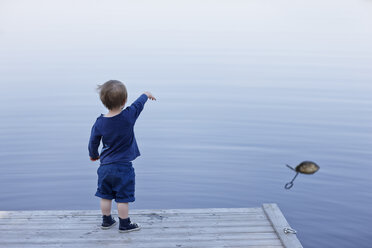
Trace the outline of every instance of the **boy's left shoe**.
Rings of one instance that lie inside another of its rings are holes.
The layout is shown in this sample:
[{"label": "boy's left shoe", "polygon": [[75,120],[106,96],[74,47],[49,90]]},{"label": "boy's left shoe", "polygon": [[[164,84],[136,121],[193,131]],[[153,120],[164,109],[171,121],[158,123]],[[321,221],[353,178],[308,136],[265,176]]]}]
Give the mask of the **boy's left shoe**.
[{"label": "boy's left shoe", "polygon": [[107,216],[103,215],[102,218],[103,219],[101,227],[103,229],[109,229],[115,225],[116,223],[116,222],[112,217],[111,215]]}]

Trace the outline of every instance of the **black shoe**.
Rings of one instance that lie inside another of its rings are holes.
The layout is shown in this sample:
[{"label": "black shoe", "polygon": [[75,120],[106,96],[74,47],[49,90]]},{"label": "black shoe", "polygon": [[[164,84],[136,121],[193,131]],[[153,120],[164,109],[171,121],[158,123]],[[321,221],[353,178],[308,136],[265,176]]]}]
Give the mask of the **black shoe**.
[{"label": "black shoe", "polygon": [[103,219],[101,227],[103,229],[108,229],[112,227],[116,224],[116,222],[112,217],[111,215],[107,216],[103,215],[102,218]]},{"label": "black shoe", "polygon": [[119,228],[119,232],[123,232],[124,233],[134,231],[140,230],[140,226],[139,225],[135,223],[131,223],[130,218],[122,219],[119,217],[120,224]]}]

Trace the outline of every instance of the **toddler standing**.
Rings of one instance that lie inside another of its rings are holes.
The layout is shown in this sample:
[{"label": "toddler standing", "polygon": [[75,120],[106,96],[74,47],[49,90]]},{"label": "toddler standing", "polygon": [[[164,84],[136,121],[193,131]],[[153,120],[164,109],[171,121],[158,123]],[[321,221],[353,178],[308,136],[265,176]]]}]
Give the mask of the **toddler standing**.
[{"label": "toddler standing", "polygon": [[[128,215],[129,208],[127,203],[135,201],[135,173],[131,162],[140,155],[134,134],[134,125],[138,117],[143,109],[147,99],[156,100],[154,96],[149,92],[145,92],[135,101],[129,106],[124,109],[127,99],[127,91],[125,85],[119,81],[115,80],[111,80],[98,87],[100,98],[102,102],[108,109],[108,113],[98,117],[92,128],[88,147],[90,159],[93,161],[100,159],[100,165],[97,171],[98,177],[98,187],[95,195],[101,198],[100,204],[103,217],[101,229],[109,229],[117,223],[111,216],[111,211],[112,199],[116,199],[119,218],[119,231],[124,233],[141,229],[136,223],[132,223]],[[99,155],[98,149],[101,139],[103,147]]]}]

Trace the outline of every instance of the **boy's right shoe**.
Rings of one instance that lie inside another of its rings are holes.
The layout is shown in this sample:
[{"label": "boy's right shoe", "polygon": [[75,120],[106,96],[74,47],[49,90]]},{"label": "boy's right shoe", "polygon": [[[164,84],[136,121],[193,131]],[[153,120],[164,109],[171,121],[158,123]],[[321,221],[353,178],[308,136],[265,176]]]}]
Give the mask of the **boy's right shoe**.
[{"label": "boy's right shoe", "polygon": [[109,216],[103,215],[102,218],[103,219],[101,227],[103,229],[108,229],[112,227],[116,224],[116,222],[112,217],[110,214]]},{"label": "boy's right shoe", "polygon": [[130,218],[122,219],[119,217],[120,224],[119,227],[119,232],[123,232],[124,233],[134,231],[140,230],[140,226],[139,225],[135,223],[131,223]]}]

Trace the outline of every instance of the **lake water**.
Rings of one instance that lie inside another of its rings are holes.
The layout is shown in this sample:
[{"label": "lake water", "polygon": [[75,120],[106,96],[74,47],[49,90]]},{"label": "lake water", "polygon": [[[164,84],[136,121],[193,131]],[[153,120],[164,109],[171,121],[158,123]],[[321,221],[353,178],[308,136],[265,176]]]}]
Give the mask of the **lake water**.
[{"label": "lake water", "polygon": [[[106,112],[95,91],[96,85],[111,79],[122,80],[128,87],[130,103],[145,90],[152,91],[159,101],[148,102],[136,125],[135,131],[142,155],[134,163],[136,174],[136,202],[130,206],[137,209],[180,208],[254,207],[273,202],[277,203],[305,247],[372,247],[372,166],[372,1],[363,0],[349,1],[255,1],[87,1],[5,1],[0,4],[0,109],[2,114],[0,124],[0,210],[89,209],[99,209],[98,200],[95,196],[97,163],[89,162],[87,147],[91,127],[98,115]],[[314,175],[299,175],[290,191],[283,186],[295,175],[284,164],[296,165],[305,159],[318,163],[321,169]]]}]

